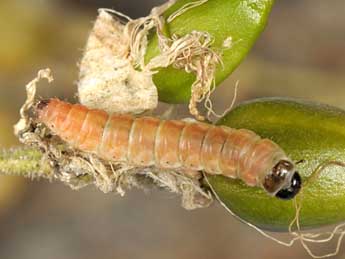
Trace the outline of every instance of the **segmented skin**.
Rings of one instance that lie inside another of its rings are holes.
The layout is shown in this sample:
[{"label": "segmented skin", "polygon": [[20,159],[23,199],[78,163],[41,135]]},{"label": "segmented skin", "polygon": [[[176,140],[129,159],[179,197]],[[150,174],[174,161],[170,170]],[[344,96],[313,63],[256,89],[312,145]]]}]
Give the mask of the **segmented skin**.
[{"label": "segmented skin", "polygon": [[105,160],[127,163],[134,166],[145,167],[154,166],[158,168],[197,171],[202,170],[209,174],[215,174],[242,179],[248,186],[262,186],[263,179],[278,161],[287,157],[282,149],[276,144],[270,140],[261,138],[253,132],[245,129],[234,129],[222,126],[216,126],[199,122],[191,122],[176,120],[162,120],[152,117],[134,117],[130,115],[109,114],[100,110],[89,109],[79,104],[72,104],[56,99],[49,99],[38,104],[36,108],[38,122],[44,123],[50,130],[72,146],[82,151],[91,152]]}]

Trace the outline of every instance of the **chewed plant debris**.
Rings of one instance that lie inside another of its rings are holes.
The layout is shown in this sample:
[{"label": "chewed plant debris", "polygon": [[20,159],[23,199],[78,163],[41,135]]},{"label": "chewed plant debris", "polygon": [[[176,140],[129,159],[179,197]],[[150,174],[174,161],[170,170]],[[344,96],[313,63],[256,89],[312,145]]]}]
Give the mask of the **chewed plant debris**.
[{"label": "chewed plant debris", "polygon": [[[191,96],[189,104],[190,114],[199,120],[203,120],[205,116],[200,114],[197,107],[198,103],[205,102],[204,107],[212,113],[212,105],[209,98],[215,87],[215,73],[217,68],[221,70],[222,62],[221,56],[223,50],[231,48],[233,43],[231,37],[227,38],[220,50],[212,49],[213,38],[207,31],[193,31],[183,36],[175,35],[168,37],[162,32],[166,22],[170,22],[190,9],[208,2],[204,0],[187,4],[168,17],[166,21],[161,16],[175,1],[170,1],[161,6],[154,8],[148,16],[134,20],[116,11],[107,9],[100,9],[98,17],[90,34],[80,65],[80,76],[78,84],[78,95],[81,103],[91,108],[98,108],[110,112],[140,113],[156,108],[158,101],[157,89],[152,80],[152,75],[157,73],[157,69],[170,66],[194,74],[196,78],[191,87]],[[147,48],[149,33],[154,30],[157,36],[160,53],[145,64],[145,55]],[[125,24],[122,19],[128,20]]]}]

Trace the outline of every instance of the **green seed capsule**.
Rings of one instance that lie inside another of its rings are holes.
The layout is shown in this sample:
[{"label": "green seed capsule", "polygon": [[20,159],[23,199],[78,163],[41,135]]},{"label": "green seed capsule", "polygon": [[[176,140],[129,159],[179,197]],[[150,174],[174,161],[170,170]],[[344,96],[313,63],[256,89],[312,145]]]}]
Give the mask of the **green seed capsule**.
[{"label": "green seed capsule", "polygon": [[[258,0],[254,1],[244,0],[210,0],[198,6],[189,9],[172,21],[164,28],[164,32],[169,35],[183,36],[193,31],[208,32],[214,41],[211,47],[220,54],[223,64],[218,67],[215,78],[217,84],[224,80],[239,64],[247,54],[266,25],[269,13],[273,4],[274,0]],[[154,82],[157,87],[160,101],[171,103],[185,103],[189,101],[191,94],[191,86],[195,80],[195,75],[170,67],[161,70],[153,78]],[[153,37],[149,42],[148,48],[146,54],[146,62],[158,55],[159,51],[157,37]],[[198,2],[191,0],[179,0],[163,14],[165,19],[182,7],[193,2]],[[231,45],[231,47],[224,47],[224,45]]]},{"label": "green seed capsule", "polygon": [[[302,177],[304,186],[302,186],[302,206],[300,218],[301,228],[317,227],[340,222],[345,220],[345,168],[335,165],[329,165],[317,175],[310,176],[318,167],[329,161],[345,162],[345,111],[329,106],[307,102],[285,99],[271,98],[269,99],[259,99],[242,104],[233,110],[218,122],[219,124],[237,128],[244,128],[252,130],[262,137],[271,139],[281,146],[291,159],[297,161],[304,160],[297,165],[297,169]],[[234,180],[219,176],[209,178],[210,182],[222,201],[235,213],[245,220],[265,229],[276,230],[287,230],[296,213],[293,201],[285,201],[269,196],[260,189],[246,186],[238,180]]]}]

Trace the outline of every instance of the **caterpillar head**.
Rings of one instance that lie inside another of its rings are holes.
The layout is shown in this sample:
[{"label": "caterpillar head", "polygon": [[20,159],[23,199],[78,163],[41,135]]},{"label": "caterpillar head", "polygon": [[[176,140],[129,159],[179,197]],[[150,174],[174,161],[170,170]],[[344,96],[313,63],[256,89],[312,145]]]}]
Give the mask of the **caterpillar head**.
[{"label": "caterpillar head", "polygon": [[271,194],[276,196],[276,197],[281,199],[288,200],[294,198],[301,189],[302,182],[301,178],[299,174],[295,169],[293,163],[287,160],[280,160],[272,169],[270,173],[265,177],[263,185],[264,189]]},{"label": "caterpillar head", "polygon": [[46,100],[41,100],[36,103],[35,108],[35,113],[38,120],[42,120],[46,113],[46,111],[49,105],[52,101],[52,99],[44,99]]}]

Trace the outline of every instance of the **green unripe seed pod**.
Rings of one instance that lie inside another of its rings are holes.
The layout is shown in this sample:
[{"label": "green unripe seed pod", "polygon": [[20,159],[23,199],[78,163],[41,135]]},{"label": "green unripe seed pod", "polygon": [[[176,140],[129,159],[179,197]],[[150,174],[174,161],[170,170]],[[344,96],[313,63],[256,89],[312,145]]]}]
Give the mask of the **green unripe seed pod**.
[{"label": "green unripe seed pod", "polygon": [[[234,128],[244,128],[252,130],[262,137],[271,139],[283,148],[287,155],[294,161],[305,160],[296,166],[303,180],[302,185],[303,196],[300,220],[301,228],[312,228],[340,222],[345,220],[345,167],[333,165],[328,166],[318,175],[310,176],[316,168],[328,161],[345,162],[345,111],[329,106],[313,103],[287,99],[269,98],[259,99],[244,103],[235,108],[220,120],[218,124],[224,125]],[[265,229],[278,231],[287,230],[290,223],[295,216],[295,208],[292,201],[286,201],[270,196],[260,188],[248,187],[240,181],[220,176],[209,177],[210,182],[222,201],[236,214],[245,220]]]},{"label": "green unripe seed pod", "polygon": [[[223,67],[219,65],[215,77],[217,86],[222,81],[227,78],[232,71],[237,67],[247,54],[266,25],[271,8],[273,4],[274,0],[210,0],[200,5],[190,9],[166,25],[164,29],[165,34],[183,36],[193,31],[207,32],[214,38],[214,42],[211,47],[215,50],[222,50],[221,58],[223,62]],[[157,87],[160,101],[171,103],[187,103],[191,95],[191,87],[195,79],[195,75],[186,72],[182,70],[178,70],[171,67],[160,69],[158,73],[153,76],[154,83]],[[160,51],[158,45],[157,37],[150,38],[145,60],[148,61],[153,57],[158,55]],[[172,14],[187,4],[193,2],[197,2],[194,0],[179,0],[164,13],[163,17],[166,19]],[[230,37],[233,44],[230,48],[224,49],[223,44]]]}]

